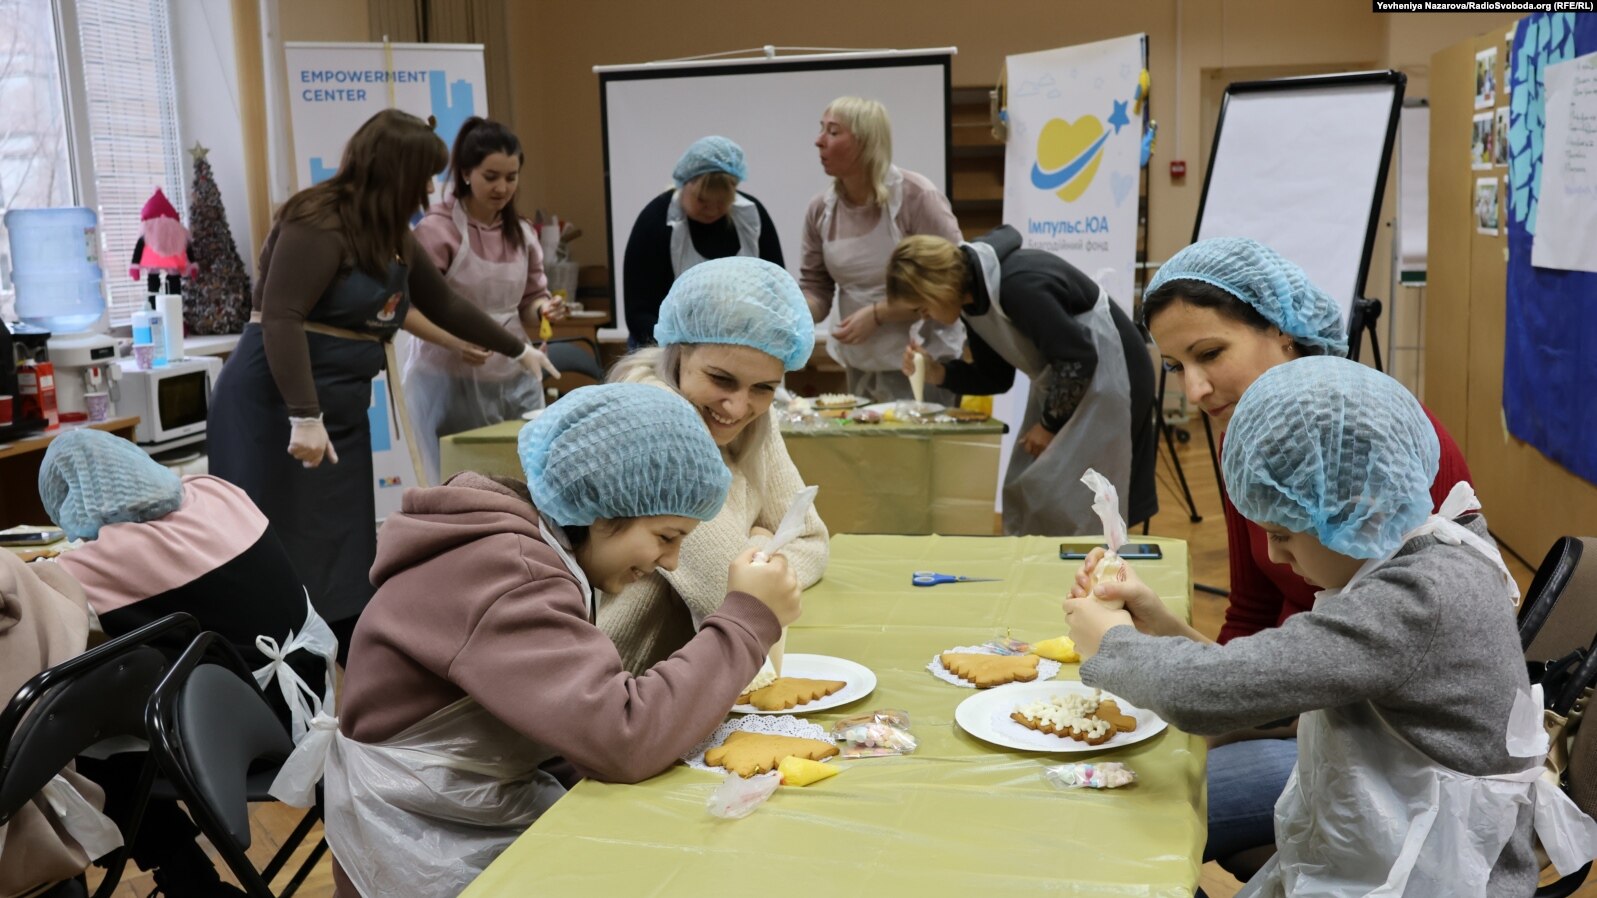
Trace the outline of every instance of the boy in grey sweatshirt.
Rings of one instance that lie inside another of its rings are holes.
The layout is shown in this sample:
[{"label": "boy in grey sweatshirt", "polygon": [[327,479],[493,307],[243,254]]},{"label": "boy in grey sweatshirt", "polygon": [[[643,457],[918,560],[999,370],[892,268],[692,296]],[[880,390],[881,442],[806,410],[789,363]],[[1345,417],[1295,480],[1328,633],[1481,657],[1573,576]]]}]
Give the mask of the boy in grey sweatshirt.
[{"label": "boy in grey sweatshirt", "polygon": [[[1511,757],[1506,741],[1516,693],[1530,693],[1515,626],[1513,586],[1464,484],[1433,518],[1428,489],[1437,467],[1438,442],[1418,403],[1391,379],[1343,358],[1317,357],[1282,364],[1261,375],[1240,400],[1225,443],[1224,480],[1239,510],[1269,533],[1271,557],[1323,588],[1312,611],[1295,616],[1279,627],[1217,646],[1172,615],[1134,575],[1086,594],[1095,555],[1085,563],[1065,610],[1083,663],[1081,679],[1158,713],[1177,727],[1198,734],[1217,734],[1301,715],[1299,764],[1276,810],[1277,857],[1244,888],[1243,895],[1364,894],[1386,884],[1391,895],[1531,895],[1539,872],[1532,851],[1533,789],[1514,775],[1537,768],[1538,757]],[[1124,600],[1126,611],[1112,610],[1104,598]]]}]

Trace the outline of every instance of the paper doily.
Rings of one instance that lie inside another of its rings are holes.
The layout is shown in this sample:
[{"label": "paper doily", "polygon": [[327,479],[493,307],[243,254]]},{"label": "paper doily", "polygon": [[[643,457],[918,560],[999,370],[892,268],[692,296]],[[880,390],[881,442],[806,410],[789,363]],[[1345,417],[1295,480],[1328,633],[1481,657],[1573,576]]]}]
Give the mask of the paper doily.
[{"label": "paper doily", "polygon": [[[963,688],[976,689],[976,684],[957,676],[944,667],[940,659],[942,652],[932,657],[926,668],[932,675],[943,681]],[[1050,680],[1056,677],[1061,670],[1063,665],[1059,662],[1044,658],[1039,658],[1037,681]],[[952,653],[999,654],[989,646],[958,646],[944,651]]]},{"label": "paper doily", "polygon": [[750,715],[726,720],[707,738],[682,757],[683,762],[695,769],[721,774],[727,773],[723,768],[706,766],[704,759],[706,751],[721,744],[732,732],[740,730],[762,734],[770,734],[813,739],[831,743],[832,738],[825,728],[819,725],[791,715],[773,716]]}]

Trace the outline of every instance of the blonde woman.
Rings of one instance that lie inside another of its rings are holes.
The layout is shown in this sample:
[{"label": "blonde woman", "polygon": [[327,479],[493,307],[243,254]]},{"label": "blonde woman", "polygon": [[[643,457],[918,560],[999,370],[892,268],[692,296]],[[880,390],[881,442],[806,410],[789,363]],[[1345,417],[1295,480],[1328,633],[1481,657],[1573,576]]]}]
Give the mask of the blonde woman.
[{"label": "blonde woman", "polygon": [[[1050,253],[1022,248],[1020,233],[1007,224],[972,242],[957,244],[932,236],[907,237],[893,252],[885,276],[889,306],[941,323],[965,322],[972,361],[926,359],[925,380],[962,394],[990,395],[1009,391],[1018,369],[1032,381],[1025,414],[1007,469],[1001,502],[1005,535],[1069,535],[1100,532],[1102,526],[1091,508],[1092,494],[1079,480],[1089,466],[1104,474],[1117,486],[1123,518],[1132,525],[1148,519],[1157,511],[1155,471],[1157,445],[1152,362],[1141,333],[1100,286],[1074,266]],[[920,348],[913,344],[902,353],[903,371],[912,371]]]},{"label": "blonde woman", "polygon": [[[892,165],[891,129],[886,110],[878,101],[844,96],[831,102],[823,114],[816,145],[823,169],[834,183],[813,198],[806,213],[800,283],[815,321],[826,320],[836,304],[836,324],[831,331],[829,353],[846,368],[849,391],[877,402],[912,397],[909,380],[899,369],[914,317],[906,310],[889,308],[885,300],[885,272],[888,259],[900,240],[911,235],[935,235],[956,244],[963,239],[947,198],[924,176]],[[957,359],[964,344],[964,327],[956,321],[951,326],[929,321],[921,325],[921,344],[934,359]],[[928,385],[925,399],[949,404],[953,393]]]},{"label": "blonde woman", "polygon": [[[663,303],[653,336],[659,345],[631,353],[618,362],[608,375],[611,382],[647,383],[676,392],[694,406],[732,473],[731,487],[721,511],[684,539],[678,567],[651,572],[599,603],[598,624],[615,642],[628,669],[637,674],[682,648],[726,597],[728,564],[749,547],[764,545],[804,485],[769,412],[785,373],[801,369],[814,349],[813,324],[798,286],[784,269],[760,259],[737,257],[706,261],[679,276]],[[828,558],[828,533],[817,512],[809,510],[802,535],[782,550],[803,589],[820,580]]]},{"label": "blonde woman", "polygon": [[785,264],[776,228],[761,201],[738,188],[748,175],[743,149],[726,137],[708,136],[695,141],[678,161],[673,171],[674,187],[659,194],[640,212],[627,242],[623,264],[624,306],[631,350],[651,345],[660,307],[677,276],[705,260],[736,256],[759,257],[780,266]]}]

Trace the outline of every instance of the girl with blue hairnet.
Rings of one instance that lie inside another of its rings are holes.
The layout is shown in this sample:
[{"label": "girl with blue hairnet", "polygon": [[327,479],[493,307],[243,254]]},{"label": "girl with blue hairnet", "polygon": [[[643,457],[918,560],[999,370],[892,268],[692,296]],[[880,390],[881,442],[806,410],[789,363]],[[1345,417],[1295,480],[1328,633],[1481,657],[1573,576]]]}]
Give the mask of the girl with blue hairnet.
[{"label": "girl with blue hairnet", "polygon": [[[1243,391],[1265,372],[1296,357],[1347,355],[1346,329],[1337,302],[1315,285],[1301,268],[1254,239],[1227,237],[1204,240],[1182,249],[1162,265],[1145,292],[1143,315],[1167,367],[1190,400],[1225,431]],[[1292,724],[1274,729],[1223,734],[1210,740],[1207,860],[1216,860],[1240,879],[1247,879],[1275,848],[1271,816],[1297,754]],[[1219,643],[1281,625],[1293,615],[1313,608],[1315,588],[1287,566],[1270,561],[1265,530],[1240,515],[1228,496],[1221,495],[1227,528],[1230,592]],[[1434,509],[1457,483],[1470,480],[1464,457],[1440,423],[1427,411],[1423,412],[1440,445],[1440,462],[1429,491]],[[1233,438],[1222,436],[1222,448]]]},{"label": "girl with blue hairnet", "polygon": [[[402,510],[386,519],[372,576],[378,589],[356,630],[337,720],[319,720],[324,736],[319,749],[307,739],[288,763],[315,771],[325,756],[325,823],[339,895],[428,896],[457,894],[565,791],[543,766],[561,757],[586,775],[612,782],[634,783],[666,769],[721,722],[781,631],[800,611],[800,588],[783,556],[755,565],[751,549],[730,562],[724,599],[693,639],[669,660],[636,677],[628,675],[613,644],[593,623],[604,596],[661,568],[675,568],[684,538],[720,510],[731,477],[696,413],[676,395],[644,385],[600,385],[574,390],[520,431],[518,450],[527,482],[461,473],[440,487],[407,491]],[[273,787],[278,796],[309,802],[314,793],[287,795]]]},{"label": "girl with blue hairnet", "polygon": [[776,228],[767,210],[755,197],[737,188],[749,176],[742,148],[723,136],[708,136],[693,142],[679,159],[672,173],[674,185],[646,204],[636,219],[626,245],[622,271],[623,301],[630,350],[651,345],[660,307],[676,278],[703,261],[735,256],[760,258],[780,266],[785,264]]},{"label": "girl with blue hairnet", "polygon": [[[1277,853],[1248,883],[1239,896],[1325,895],[1480,896],[1530,895],[1538,884],[1532,832],[1564,875],[1597,856],[1597,824],[1541,774],[1548,743],[1542,724],[1540,687],[1529,686],[1514,618],[1518,595],[1468,483],[1458,484],[1434,515],[1429,492],[1440,452],[1434,429],[1416,400],[1393,379],[1348,359],[1317,356],[1277,365],[1259,376],[1237,401],[1222,459],[1226,487],[1241,514],[1266,529],[1273,558],[1320,588],[1314,608],[1270,629],[1220,645],[1207,642],[1136,577],[1085,593],[1095,556],[1088,559],[1065,606],[1087,685],[1107,689],[1191,732],[1211,735],[1300,714],[1296,767],[1274,811]],[[1118,611],[1104,597],[1125,602]]]},{"label": "girl with blue hairnet", "polygon": [[[659,346],[633,352],[618,362],[608,376],[611,381],[645,383],[680,394],[695,408],[733,477],[724,508],[684,543],[681,566],[643,578],[604,604],[599,624],[614,639],[631,671],[640,671],[678,650],[716,609],[726,591],[726,565],[750,547],[764,544],[804,486],[771,415],[771,406],[785,373],[801,369],[814,347],[813,329],[804,300],[793,278],[779,266],[762,260],[738,257],[707,261],[677,279],[662,306],[654,334]],[[803,532],[784,549],[804,589],[819,581],[826,567],[828,533],[813,507],[806,515]],[[775,671],[767,664],[761,677],[774,677]]]}]

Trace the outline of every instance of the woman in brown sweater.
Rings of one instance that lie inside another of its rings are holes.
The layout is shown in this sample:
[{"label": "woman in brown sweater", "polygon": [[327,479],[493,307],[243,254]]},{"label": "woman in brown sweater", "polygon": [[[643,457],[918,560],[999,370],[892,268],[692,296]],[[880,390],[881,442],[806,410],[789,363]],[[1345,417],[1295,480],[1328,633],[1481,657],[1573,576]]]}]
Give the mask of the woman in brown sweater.
[{"label": "woman in brown sweater", "polygon": [[525,370],[536,374],[543,355],[452,290],[412,236],[407,222],[425,206],[436,173],[448,163],[448,150],[426,122],[395,109],[373,115],[349,140],[336,175],[295,195],[283,207],[262,249],[250,323],[217,380],[208,430],[212,473],[242,488],[271,521],[318,611],[340,637],[341,651],[373,590],[367,575],[376,553],[371,431],[368,421],[372,378],[385,367],[385,348],[413,305],[449,334],[515,359]]}]

